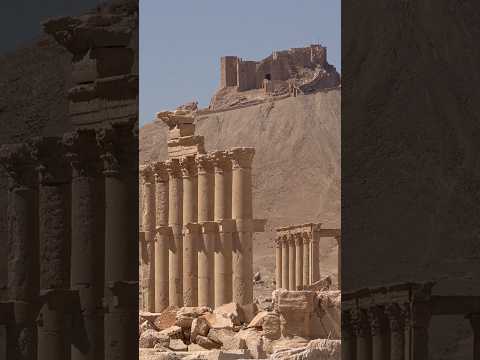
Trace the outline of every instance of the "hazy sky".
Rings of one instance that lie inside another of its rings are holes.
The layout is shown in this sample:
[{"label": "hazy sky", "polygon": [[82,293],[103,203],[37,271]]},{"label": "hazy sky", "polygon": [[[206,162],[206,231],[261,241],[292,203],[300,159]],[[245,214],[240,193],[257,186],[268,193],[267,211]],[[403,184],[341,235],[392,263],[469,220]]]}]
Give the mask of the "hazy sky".
[{"label": "hazy sky", "polygon": [[141,124],[153,120],[155,112],[166,109],[173,109],[177,106],[188,101],[197,100],[201,106],[207,106],[212,95],[219,85],[219,66],[220,57],[226,55],[236,55],[245,59],[258,60],[268,56],[272,51],[304,46],[313,43],[320,43],[327,47],[328,61],[340,71],[341,27],[341,0],[244,0],[238,1],[216,0],[177,0],[173,1],[140,0],[140,120]]}]

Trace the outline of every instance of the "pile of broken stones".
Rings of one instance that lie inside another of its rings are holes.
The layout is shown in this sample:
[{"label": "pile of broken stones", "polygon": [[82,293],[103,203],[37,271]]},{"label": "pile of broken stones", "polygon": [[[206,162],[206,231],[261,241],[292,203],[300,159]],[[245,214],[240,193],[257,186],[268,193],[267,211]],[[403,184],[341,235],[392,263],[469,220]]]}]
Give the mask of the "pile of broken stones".
[{"label": "pile of broken stones", "polygon": [[248,319],[236,303],[225,304],[213,310],[207,307],[196,307],[168,308],[161,313],[139,312],[139,343],[141,360],[211,360],[260,359],[283,360],[289,359],[300,360],[314,360],[340,359],[340,292],[336,290],[316,291],[297,291],[275,290],[272,297],[273,307],[272,311],[257,310],[253,318]]}]

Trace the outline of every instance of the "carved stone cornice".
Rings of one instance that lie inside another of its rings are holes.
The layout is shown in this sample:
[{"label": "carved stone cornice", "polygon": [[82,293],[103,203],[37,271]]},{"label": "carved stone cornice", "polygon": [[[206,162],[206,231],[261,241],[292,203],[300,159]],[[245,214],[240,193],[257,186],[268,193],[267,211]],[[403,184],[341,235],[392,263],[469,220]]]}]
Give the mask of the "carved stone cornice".
[{"label": "carved stone cornice", "polygon": [[155,182],[157,183],[164,182],[168,182],[168,174],[167,165],[165,161],[157,161],[152,164],[152,166],[155,178]]},{"label": "carved stone cornice", "polygon": [[10,177],[10,187],[11,189],[24,186],[33,187],[35,183],[35,165],[31,147],[26,143],[20,143],[18,144],[7,144],[0,146],[0,165]]},{"label": "carved stone cornice", "polygon": [[229,152],[232,160],[232,168],[234,169],[243,168],[247,169],[251,168],[253,159],[255,152],[255,148],[241,147],[232,148]]},{"label": "carved stone cornice", "polygon": [[200,175],[210,174],[213,172],[214,164],[213,157],[209,154],[198,154],[196,158],[196,163],[199,176]]},{"label": "carved stone cornice", "polygon": [[170,179],[175,178],[181,178],[182,176],[180,165],[180,163],[178,159],[170,159],[165,162],[167,171]]},{"label": "carved stone cornice", "polygon": [[181,158],[180,157],[179,165],[180,163],[180,168],[182,173],[182,177],[185,178],[193,178],[197,173],[197,169],[195,156],[185,156]]},{"label": "carved stone cornice", "polygon": [[154,183],[154,172],[152,167],[150,164],[146,164],[139,167],[139,174],[143,184],[145,184],[150,183],[150,184]]},{"label": "carved stone cornice", "polygon": [[216,151],[212,153],[211,154],[215,173],[223,174],[223,173],[227,171],[231,171],[232,167],[232,163],[230,155],[227,151]]},{"label": "carved stone cornice", "polygon": [[64,134],[62,141],[66,152],[66,158],[69,162],[72,168],[72,177],[94,176],[99,169],[100,161],[100,154],[96,137],[96,133],[94,129],[85,128],[76,130],[76,131]]},{"label": "carved stone cornice", "polygon": [[38,173],[40,185],[59,185],[67,183],[70,178],[68,163],[62,138],[58,137],[35,137],[30,140],[32,151],[32,155],[36,164],[36,169]]}]

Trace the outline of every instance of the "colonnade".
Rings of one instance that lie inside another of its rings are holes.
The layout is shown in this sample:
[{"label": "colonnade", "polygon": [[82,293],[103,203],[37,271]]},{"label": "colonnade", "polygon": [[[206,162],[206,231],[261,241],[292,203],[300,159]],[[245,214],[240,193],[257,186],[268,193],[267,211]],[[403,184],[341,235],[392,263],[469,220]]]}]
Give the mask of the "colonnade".
[{"label": "colonnade", "polygon": [[149,282],[149,289],[142,289],[149,294],[145,298],[144,310],[159,312],[170,306],[217,306],[234,301],[245,308],[253,303],[253,268],[252,237],[254,232],[263,231],[264,221],[253,219],[252,196],[252,180],[251,167],[254,155],[254,148],[234,148],[230,150],[191,154],[142,166],[140,170],[144,189],[142,225],[148,248],[155,249],[150,261]]},{"label": "colonnade", "polygon": [[135,328],[124,324],[137,322],[138,295],[137,243],[131,240],[138,236],[137,225],[131,218],[136,212],[138,202],[135,187],[137,182],[136,159],[137,140],[133,123],[124,123],[101,129],[80,129],[60,137],[43,137],[19,144],[3,145],[0,150],[1,164],[9,175],[8,240],[8,301],[0,304],[0,323],[7,327],[7,359],[47,359],[51,360],[109,358],[126,358],[137,353]]},{"label": "colonnade", "polygon": [[342,293],[342,359],[351,360],[419,360],[427,359],[429,355],[428,347],[429,327],[432,316],[439,315],[458,315],[467,318],[470,322],[474,336],[473,353],[472,359],[478,359],[480,354],[480,307],[480,296],[435,296],[431,295],[432,283],[419,284],[407,283],[384,287],[365,289],[349,293]]},{"label": "colonnade", "polygon": [[[275,243],[276,271],[275,275],[276,287],[278,289],[282,288],[290,290],[299,290],[320,280],[320,265],[319,242],[321,237],[333,237],[337,240],[337,244],[340,245],[340,230],[338,229],[322,229],[320,224],[310,223],[278,228]],[[340,284],[340,246],[338,246],[339,280]]]}]

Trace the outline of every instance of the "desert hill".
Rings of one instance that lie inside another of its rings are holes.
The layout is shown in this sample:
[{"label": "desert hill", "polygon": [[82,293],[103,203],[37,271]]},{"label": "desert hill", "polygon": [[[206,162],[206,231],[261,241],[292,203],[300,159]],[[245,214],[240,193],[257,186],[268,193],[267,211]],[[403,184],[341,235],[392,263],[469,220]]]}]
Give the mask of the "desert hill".
[{"label": "desert hill", "polygon": [[[254,212],[256,218],[264,218],[268,220],[266,233],[256,235],[254,246],[254,257],[255,271],[259,270],[264,278],[270,279],[274,270],[274,258],[273,241],[275,228],[284,225],[311,222],[322,222],[327,227],[340,227],[340,88],[246,107],[239,109],[202,115],[197,118],[196,133],[205,137],[205,144],[207,151],[225,149],[236,146],[249,146],[257,148],[253,164]],[[140,163],[167,158],[166,142],[167,138],[167,128],[162,122],[147,123],[140,130]],[[323,275],[336,273],[336,252],[334,240],[324,239],[321,245],[325,256],[321,259],[324,266]]]}]

